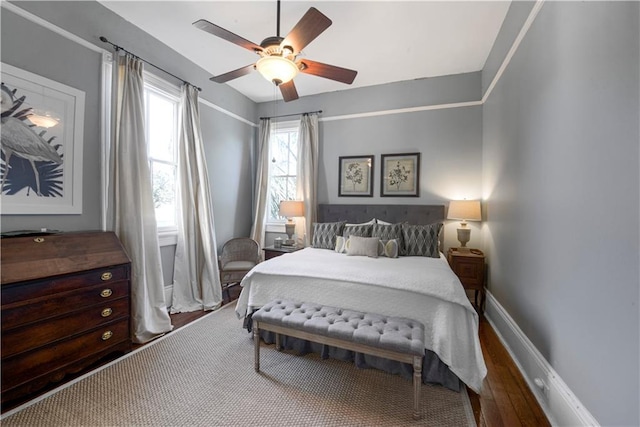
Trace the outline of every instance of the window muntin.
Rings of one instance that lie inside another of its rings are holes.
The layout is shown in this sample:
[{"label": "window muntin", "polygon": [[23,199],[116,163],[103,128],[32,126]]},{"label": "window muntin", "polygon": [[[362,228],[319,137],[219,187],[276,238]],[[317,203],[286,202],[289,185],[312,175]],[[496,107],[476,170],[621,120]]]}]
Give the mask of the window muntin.
[{"label": "window muntin", "polygon": [[179,89],[150,74],[145,73],[144,92],[145,116],[145,128],[148,157],[152,182],[152,189],[158,232],[177,231],[177,157],[179,106]]},{"label": "window muntin", "polygon": [[273,126],[270,139],[270,163],[268,204],[267,208],[268,212],[267,223],[284,223],[286,219],[278,214],[280,201],[285,200],[295,200],[297,195],[298,126],[297,122],[285,122]]}]

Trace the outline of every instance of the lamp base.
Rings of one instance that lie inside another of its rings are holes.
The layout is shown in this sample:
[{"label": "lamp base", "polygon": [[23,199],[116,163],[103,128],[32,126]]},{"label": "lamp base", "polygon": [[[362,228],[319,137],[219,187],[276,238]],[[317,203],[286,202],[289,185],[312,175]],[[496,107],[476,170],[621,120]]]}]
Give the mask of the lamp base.
[{"label": "lamp base", "polygon": [[471,229],[467,228],[458,228],[457,231],[457,237],[461,245],[461,248],[466,248],[466,244],[469,242]]},{"label": "lamp base", "polygon": [[293,246],[295,243],[295,239],[294,241],[293,236],[295,232],[295,223],[291,220],[289,220],[285,225],[285,230],[288,238],[283,241],[283,245],[286,246]]}]

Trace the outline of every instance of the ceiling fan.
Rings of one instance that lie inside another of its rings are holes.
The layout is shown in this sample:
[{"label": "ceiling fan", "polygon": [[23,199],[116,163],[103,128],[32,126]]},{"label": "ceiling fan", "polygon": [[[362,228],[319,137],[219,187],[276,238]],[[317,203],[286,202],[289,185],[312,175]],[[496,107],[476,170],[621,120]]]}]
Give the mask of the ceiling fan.
[{"label": "ceiling fan", "polygon": [[357,75],[357,71],[305,59],[296,58],[305,47],[332,24],[331,20],[315,8],[311,7],[292,29],[286,37],[280,37],[280,0],[277,0],[277,35],[266,38],[258,45],[206,20],[201,19],[193,23],[195,27],[256,53],[261,57],[256,63],[213,77],[209,80],[219,83],[224,83],[247,74],[256,69],[268,80],[273,82],[279,87],[285,102],[298,99],[298,94],[293,79],[299,72],[326,78],[348,84],[352,83]]}]

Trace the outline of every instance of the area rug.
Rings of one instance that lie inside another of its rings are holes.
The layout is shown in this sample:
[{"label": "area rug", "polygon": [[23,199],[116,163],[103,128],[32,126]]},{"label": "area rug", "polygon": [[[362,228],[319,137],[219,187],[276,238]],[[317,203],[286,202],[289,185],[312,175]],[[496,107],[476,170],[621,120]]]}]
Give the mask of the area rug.
[{"label": "area rug", "polygon": [[422,385],[422,420],[412,420],[412,381],[374,369],[358,369],[351,363],[329,359],[323,360],[312,354],[300,357],[290,353],[276,351],[272,344],[261,347],[261,373],[254,372],[252,339],[235,315],[233,305],[228,305],[102,368],[28,406],[10,412],[2,418],[1,426],[320,426],[389,426],[412,425],[447,426],[475,426],[471,408],[466,390],[459,393],[437,386]]}]

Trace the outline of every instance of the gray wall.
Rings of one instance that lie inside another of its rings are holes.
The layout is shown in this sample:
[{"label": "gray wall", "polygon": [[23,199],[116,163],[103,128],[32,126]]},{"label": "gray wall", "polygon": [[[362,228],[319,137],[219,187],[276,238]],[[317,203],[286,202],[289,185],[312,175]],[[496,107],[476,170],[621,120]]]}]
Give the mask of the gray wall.
[{"label": "gray wall", "polygon": [[[101,108],[100,91],[101,55],[3,8],[2,13],[2,62],[85,91],[85,108],[83,175],[83,215],[1,215],[1,231],[44,227],[66,231],[101,229],[100,138],[100,114]],[[39,2],[18,2],[14,4],[102,48],[111,48],[97,39],[102,35],[142,57],[203,88],[200,97],[233,113],[251,120],[256,116],[256,104],[227,85],[217,85],[209,81],[209,73],[190,62],[180,55],[94,1],[70,2]],[[217,239],[219,247],[229,237],[248,236],[250,231],[252,178],[249,172],[250,151],[255,135],[255,128],[221,113],[201,103],[201,121],[211,183]],[[165,284],[171,284],[173,267],[173,247],[166,247],[162,250]],[[170,77],[147,65],[146,70],[170,81]]]},{"label": "gray wall", "polygon": [[[261,103],[258,110],[259,116],[309,111],[321,110],[320,129],[318,203],[333,203],[446,204],[453,198],[481,198],[482,148],[482,109],[481,105],[333,120],[344,115],[383,112],[396,109],[475,101],[480,99],[480,72],[395,83],[304,97],[290,103]],[[420,197],[380,197],[380,176],[381,154],[421,152]],[[351,155],[375,155],[374,180],[374,197],[338,197],[338,157]],[[459,246],[455,236],[458,223],[448,222],[445,232],[445,246]],[[481,247],[482,235],[478,226],[470,222],[472,230],[470,246]]]},{"label": "gray wall", "polygon": [[[487,207],[484,241],[490,264],[490,291],[590,412],[603,425],[638,425],[639,379],[639,196],[639,2],[546,2],[483,109],[483,189]],[[497,43],[492,56],[507,51]],[[521,19],[522,14],[513,13],[506,19]],[[491,79],[494,67],[488,68],[486,81]]]},{"label": "gray wall", "polygon": [[252,221],[252,147],[254,142],[255,128],[205,105],[201,105],[201,119],[203,138],[206,142],[205,151],[210,182],[217,244],[219,249],[228,240],[235,237],[249,237]]},{"label": "gray wall", "polygon": [[1,43],[1,58],[2,62],[80,90],[85,92],[84,132],[83,137],[83,170],[82,215],[2,215],[0,224],[2,231],[48,228],[67,231],[74,230],[99,230],[101,226],[100,149],[100,110],[101,106],[100,79],[102,59],[101,55],[31,22],[3,8],[1,15],[2,32]]}]

